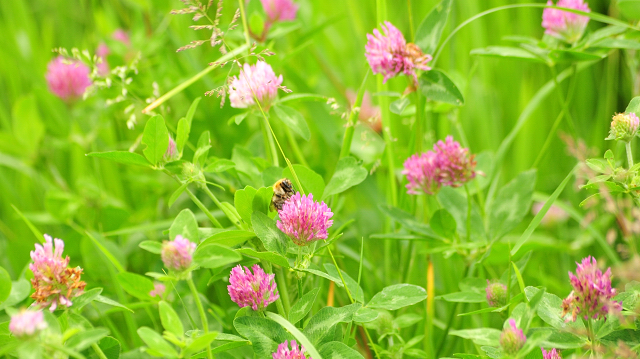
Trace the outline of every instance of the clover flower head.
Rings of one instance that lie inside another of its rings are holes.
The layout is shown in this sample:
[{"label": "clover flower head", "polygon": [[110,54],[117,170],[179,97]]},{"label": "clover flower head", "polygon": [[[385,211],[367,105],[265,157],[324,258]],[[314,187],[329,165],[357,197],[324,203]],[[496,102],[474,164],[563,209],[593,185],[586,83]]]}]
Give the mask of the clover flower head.
[{"label": "clover flower head", "polygon": [[300,246],[304,246],[309,244],[314,241],[328,238],[328,230],[332,225],[334,221],[330,219],[333,215],[329,207],[323,202],[315,202],[311,193],[305,196],[301,196],[298,192],[285,202],[281,210],[278,211],[280,219],[276,223],[277,227],[291,238],[294,243]]},{"label": "clover flower head", "polygon": [[21,338],[27,338],[32,337],[48,327],[48,325],[44,319],[43,312],[40,310],[23,309],[17,314],[12,316],[10,321],[9,328],[10,332],[16,337]]},{"label": "clover flower head", "polygon": [[487,279],[487,286],[485,289],[487,301],[488,305],[492,307],[500,307],[506,305],[507,288],[504,284],[497,282],[492,283]]},{"label": "clover flower head", "polygon": [[281,86],[283,79],[282,75],[276,76],[270,65],[263,61],[259,61],[254,65],[250,65],[245,63],[238,76],[231,79],[231,83],[229,87],[229,98],[231,103],[231,107],[238,108],[246,108],[256,106],[255,97],[264,111],[269,109],[273,101],[277,96],[277,91]]},{"label": "clover flower head", "polygon": [[157,297],[162,298],[166,290],[166,286],[164,284],[157,282],[155,283],[154,284],[154,289],[149,292],[149,295],[152,297]]},{"label": "clover flower head", "polygon": [[168,269],[178,272],[184,271],[191,266],[193,253],[195,252],[196,244],[178,234],[173,241],[164,241],[162,246],[161,257],[163,262]]},{"label": "clover flower head", "polygon": [[298,9],[298,5],[291,0],[261,0],[262,5],[267,15],[268,19],[268,23],[272,23],[278,21],[282,21],[295,20]]},{"label": "clover flower head", "polygon": [[526,341],[526,337],[523,333],[522,329],[517,328],[516,323],[514,319],[509,319],[507,327],[503,329],[500,338],[500,345],[504,352],[510,355],[516,354],[524,345]]},{"label": "clover flower head", "polygon": [[421,154],[414,154],[405,161],[402,173],[407,177],[408,183],[406,186],[408,194],[419,194],[423,192],[427,194],[436,194],[442,186],[460,187],[472,179],[476,176],[474,156],[469,154],[469,150],[463,147],[450,136],[446,137],[445,141],[438,141],[434,146],[432,151],[428,151]]},{"label": "clover flower head", "polygon": [[92,85],[90,74],[90,68],[79,60],[68,59],[62,56],[59,56],[48,63],[47,67],[46,80],[50,91],[60,98],[66,101],[72,101],[82,97],[88,87]]},{"label": "clover flower head", "polygon": [[[545,29],[545,33],[568,43],[573,43],[579,40],[583,34],[589,21],[589,17],[557,9],[545,8],[543,12],[543,18],[542,25]],[[579,10],[585,12],[590,12],[588,5],[582,0],[558,0],[557,6]],[[553,0],[548,0],[546,5],[553,6]]]},{"label": "clover flower head", "polygon": [[104,77],[108,75],[110,70],[109,65],[107,62],[106,56],[110,53],[109,47],[104,43],[100,43],[96,51],[96,56],[100,59],[96,66],[98,71],[98,75]]},{"label": "clover flower head", "polygon": [[296,340],[291,340],[290,345],[291,343],[291,349],[289,349],[289,343],[285,339],[285,342],[279,344],[278,348],[276,352],[272,354],[272,359],[312,359],[311,357],[304,354],[305,350],[303,346],[298,347]]},{"label": "clover flower head", "polygon": [[434,151],[436,154],[437,167],[440,169],[438,182],[439,181],[441,185],[455,187],[461,186],[472,179],[476,177],[474,155],[469,155],[469,150],[461,146],[457,141],[453,140],[452,136],[447,136],[444,142],[440,140],[434,146]]},{"label": "clover flower head", "polygon": [[563,311],[562,316],[571,313],[569,320],[575,321],[578,315],[582,315],[586,320],[606,318],[610,314],[618,314],[622,309],[622,303],[613,300],[616,294],[616,290],[611,287],[611,270],[609,267],[604,274],[598,267],[596,259],[590,256],[583,259],[581,263],[577,263],[576,274],[569,272],[569,277],[573,290],[566,299],[563,300],[562,307]]},{"label": "clover flower head", "polygon": [[35,300],[35,305],[40,308],[48,307],[52,313],[60,304],[69,307],[73,304],[71,299],[81,294],[84,290],[86,283],[80,280],[83,269],[79,267],[73,268],[68,268],[69,260],[68,256],[63,259],[64,242],[60,239],[53,239],[48,235],[44,235],[45,241],[44,245],[38,244],[35,245],[35,251],[30,252],[31,258],[34,262],[29,265],[29,269],[33,272],[34,276],[31,280],[32,285],[35,291],[30,297]]},{"label": "clover flower head", "polygon": [[127,46],[131,46],[130,39],[130,38],[128,34],[125,30],[121,29],[117,29],[113,32],[112,37],[113,39],[122,43]]},{"label": "clover flower head", "polygon": [[367,43],[365,47],[365,55],[370,66],[374,74],[383,74],[384,78],[383,82],[402,73],[412,77],[415,85],[417,82],[417,76],[415,69],[427,71],[431,69],[427,63],[432,60],[432,56],[422,52],[419,47],[411,43],[407,43],[401,32],[389,22],[387,21],[381,26],[383,31],[382,33],[377,29],[373,29],[373,35],[367,34]]},{"label": "clover flower head", "polygon": [[640,127],[640,120],[636,114],[632,112],[628,113],[620,113],[613,116],[611,123],[609,135],[605,140],[620,140],[628,142],[637,135]]},{"label": "clover flower head", "polygon": [[249,306],[255,311],[262,311],[271,303],[275,302],[279,297],[277,290],[277,286],[274,279],[275,274],[266,274],[262,268],[255,263],[252,268],[253,274],[249,268],[238,265],[233,268],[230,274],[229,281],[228,290],[231,300],[238,304],[241,308]]},{"label": "clover flower head", "polygon": [[543,348],[541,348],[543,359],[562,359],[561,353],[554,348],[553,348],[549,351],[547,351]]}]

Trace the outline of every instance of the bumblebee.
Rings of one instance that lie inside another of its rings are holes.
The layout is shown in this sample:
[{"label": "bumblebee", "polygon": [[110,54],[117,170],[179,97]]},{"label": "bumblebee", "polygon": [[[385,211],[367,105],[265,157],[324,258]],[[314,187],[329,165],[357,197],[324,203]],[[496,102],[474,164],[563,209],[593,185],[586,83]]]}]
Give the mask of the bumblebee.
[{"label": "bumblebee", "polygon": [[273,186],[273,194],[271,204],[271,210],[282,210],[283,204],[295,193],[291,180],[284,178],[277,181]]}]

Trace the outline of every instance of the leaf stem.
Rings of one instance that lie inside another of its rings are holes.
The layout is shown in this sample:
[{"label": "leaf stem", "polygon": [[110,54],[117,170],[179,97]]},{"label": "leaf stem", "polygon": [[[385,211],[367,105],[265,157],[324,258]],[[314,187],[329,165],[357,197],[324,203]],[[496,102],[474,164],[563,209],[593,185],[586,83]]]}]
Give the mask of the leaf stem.
[{"label": "leaf stem", "polygon": [[107,357],[98,345],[97,343],[92,343],[91,346],[97,356],[101,359],[108,359]]},{"label": "leaf stem", "polygon": [[215,227],[219,228],[223,228],[221,224],[219,222],[196,196],[187,188],[186,191],[187,192],[189,196],[199,209],[204,212]]},{"label": "leaf stem", "polygon": [[625,146],[627,157],[629,168],[632,168],[634,165],[633,157],[632,152],[631,145],[630,141],[629,141],[625,143]]},{"label": "leaf stem", "polygon": [[278,284],[280,297],[279,300],[281,300],[283,306],[282,310],[285,318],[287,318],[290,310],[290,300],[287,285],[286,278],[282,267],[278,267],[280,268],[275,269],[276,279]]},{"label": "leaf stem", "polygon": [[[194,298],[194,300],[200,316],[203,329],[205,335],[209,333],[208,323],[205,312],[203,308],[202,303],[199,296],[199,293],[193,281],[193,279],[190,274],[187,280],[186,280]],[[209,344],[207,347],[207,356],[209,359],[213,359],[213,355],[211,351],[211,347]]]},{"label": "leaf stem", "polygon": [[245,1],[243,0],[238,0],[239,7],[242,21],[243,25],[243,30],[245,39],[245,43],[247,47],[251,47],[251,43],[248,24],[246,15],[245,6]]},{"label": "leaf stem", "polygon": [[346,128],[340,153],[339,157],[340,159],[346,157],[350,154],[350,150],[353,138],[355,127],[364,95],[365,91],[365,85],[370,71],[368,68],[358,91],[356,99],[354,104],[352,105],[346,125]]}]

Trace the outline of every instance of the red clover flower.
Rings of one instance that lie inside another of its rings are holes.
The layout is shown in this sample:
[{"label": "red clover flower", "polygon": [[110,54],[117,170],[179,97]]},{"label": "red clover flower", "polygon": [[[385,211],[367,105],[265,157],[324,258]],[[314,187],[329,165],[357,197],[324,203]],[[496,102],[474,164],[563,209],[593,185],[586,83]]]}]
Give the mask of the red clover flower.
[{"label": "red clover flower", "polygon": [[562,357],[559,351],[558,351],[554,348],[549,351],[547,351],[543,348],[541,348],[543,359],[562,359]]},{"label": "red clover flower", "polygon": [[33,337],[41,331],[47,328],[48,325],[44,319],[43,312],[40,310],[36,311],[29,309],[22,309],[19,313],[12,316],[9,325],[9,329],[14,336],[20,338],[26,338]]},{"label": "red clover flower", "polygon": [[262,5],[266,13],[268,18],[267,22],[269,25],[277,21],[282,21],[295,20],[296,14],[298,10],[298,5],[291,0],[261,0]]},{"label": "red clover flower", "polygon": [[62,56],[59,56],[48,63],[47,69],[46,78],[50,91],[60,98],[66,101],[72,101],[82,97],[88,87],[92,85],[89,67],[80,61],[76,60],[68,59]]},{"label": "red clover flower", "polygon": [[152,297],[157,297],[161,298],[163,297],[166,290],[166,286],[164,284],[156,282],[155,284],[154,282],[154,289],[148,293]]},{"label": "red clover flower", "polygon": [[431,69],[427,64],[432,60],[432,55],[424,54],[415,44],[407,43],[401,32],[389,22],[387,20],[382,26],[383,34],[377,29],[373,29],[373,35],[367,34],[367,43],[365,47],[365,55],[370,66],[374,74],[384,74],[384,83],[389,79],[396,76],[401,72],[409,76],[413,76],[414,84],[417,84],[416,68],[422,70],[427,71]]},{"label": "red clover flower", "polygon": [[433,194],[437,193],[441,186],[459,187],[476,177],[474,155],[470,155],[468,148],[462,148],[458,142],[454,141],[451,136],[447,136],[444,142],[439,140],[434,146],[432,151],[428,151],[421,154],[414,154],[405,161],[402,173],[406,176],[409,183],[406,186],[408,194],[418,194],[421,192],[428,194]]},{"label": "red clover flower", "polygon": [[526,341],[526,337],[523,333],[522,329],[517,328],[516,323],[514,319],[509,319],[508,324],[509,326],[502,331],[500,338],[500,345],[504,352],[510,355],[516,354],[524,345]]},{"label": "red clover flower", "polygon": [[272,359],[313,359],[309,356],[304,355],[305,350],[303,346],[298,347],[296,340],[291,340],[291,349],[289,349],[288,341],[284,340],[286,341],[282,343],[278,346],[277,352],[272,354]]},{"label": "red clover flower", "polygon": [[166,267],[172,271],[181,272],[187,269],[191,266],[193,254],[196,248],[196,244],[181,236],[182,235],[177,235],[173,241],[164,241],[162,248],[161,255],[162,260]]},{"label": "red clover flower", "polygon": [[506,305],[507,287],[503,284],[498,282],[492,283],[487,279],[487,286],[485,289],[487,302],[489,306],[494,307],[500,307]]},{"label": "red clover flower", "polygon": [[39,308],[49,307],[50,312],[54,312],[58,305],[63,305],[69,307],[73,305],[71,299],[81,294],[87,284],[80,280],[83,269],[79,267],[73,268],[68,268],[69,260],[68,256],[63,259],[64,242],[60,239],[53,240],[50,235],[44,235],[45,239],[44,245],[36,244],[35,251],[29,252],[33,261],[28,268],[33,272],[34,276],[31,280],[32,285],[35,290],[31,297]]},{"label": "red clover flower", "polygon": [[252,268],[253,274],[247,267],[237,266],[232,269],[230,274],[229,281],[230,285],[227,286],[231,300],[238,304],[241,308],[249,306],[255,311],[262,311],[271,303],[275,302],[279,297],[277,290],[277,286],[274,280],[274,274],[266,274],[262,268],[255,263]]},{"label": "red clover flower", "polygon": [[301,197],[300,193],[296,193],[288,200],[284,204],[282,208],[278,213],[280,218],[276,223],[277,227],[291,238],[293,242],[299,246],[305,246],[316,240],[327,239],[328,235],[327,229],[332,226],[333,220],[329,219],[334,215],[324,202],[314,202],[312,193]]},{"label": "red clover flower", "polygon": [[231,103],[231,107],[238,108],[244,108],[256,106],[254,94],[265,113],[270,107],[272,102],[277,96],[277,91],[281,86],[283,79],[282,75],[277,77],[270,65],[263,61],[259,61],[254,65],[250,65],[245,63],[238,76],[232,78],[229,90],[229,98]]},{"label": "red clover flower", "polygon": [[640,127],[640,120],[636,114],[632,112],[628,113],[621,113],[614,115],[612,119],[611,124],[609,135],[605,140],[621,140],[625,142],[628,142],[636,136]]},{"label": "red clover flower", "polygon": [[576,263],[577,267],[575,275],[569,271],[569,276],[571,284],[574,289],[562,303],[562,317],[571,312],[570,320],[575,321],[578,315],[582,315],[585,320],[605,318],[609,314],[614,314],[619,313],[622,309],[621,303],[613,300],[616,294],[616,290],[611,287],[611,270],[609,267],[604,274],[599,269],[595,258],[590,256],[583,259],[581,263]]},{"label": "red clover flower", "polygon": [[[546,29],[544,33],[569,43],[574,43],[579,40],[584,32],[589,21],[589,17],[557,9],[545,8],[543,12],[543,17],[542,26]],[[582,0],[558,0],[557,6],[579,10],[585,12],[590,12],[588,5]],[[548,0],[546,5],[553,6],[553,0]]]}]

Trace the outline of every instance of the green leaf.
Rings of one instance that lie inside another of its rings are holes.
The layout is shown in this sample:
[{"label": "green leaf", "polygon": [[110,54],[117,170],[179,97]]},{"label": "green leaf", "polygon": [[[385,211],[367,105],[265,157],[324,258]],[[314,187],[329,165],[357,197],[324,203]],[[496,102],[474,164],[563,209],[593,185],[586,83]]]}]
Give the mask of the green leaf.
[{"label": "green leaf", "polygon": [[236,250],[237,252],[242,254],[248,256],[260,259],[265,260],[273,264],[286,268],[290,268],[289,262],[288,262],[287,258],[280,254],[279,253],[266,251],[267,252],[258,252],[251,248],[241,248]]},{"label": "green leaf", "polygon": [[204,334],[198,337],[194,340],[185,348],[185,352],[194,353],[200,351],[204,349],[208,346],[218,337],[219,333],[217,332],[209,332],[211,333]]},{"label": "green leaf", "polygon": [[[325,183],[322,177],[318,174],[312,170],[302,165],[294,164],[293,168],[300,181],[304,191],[307,195],[311,193],[316,200],[322,199],[325,189]],[[293,181],[293,175],[287,166],[282,173],[282,177],[287,178]]]},{"label": "green leaf", "polygon": [[276,105],[272,107],[277,117],[287,126],[294,131],[303,138],[308,141],[310,138],[310,131],[303,115],[296,110],[290,107],[282,105]]},{"label": "green leaf", "polygon": [[330,333],[332,328],[339,323],[347,323],[352,321],[353,316],[358,309],[362,307],[360,303],[353,304],[338,308],[330,307],[325,307],[319,310],[309,321],[303,331],[305,335],[312,343],[317,344],[326,336]]},{"label": "green leaf", "polygon": [[252,204],[252,213],[260,212],[268,215],[270,212],[270,207],[273,195],[273,187],[263,187],[258,189],[253,199]]},{"label": "green leaf", "polygon": [[108,335],[109,331],[103,328],[98,328],[94,329],[90,329],[81,331],[67,340],[64,345],[69,348],[74,350],[81,351],[87,348],[92,344],[96,343]]},{"label": "green leaf", "polygon": [[197,145],[197,149],[194,154],[192,162],[198,165],[202,168],[208,156],[209,150],[211,147],[210,131],[204,131],[199,138]]},{"label": "green leaf", "polygon": [[368,171],[360,165],[356,159],[352,157],[344,157],[338,161],[335,172],[326,187],[322,198],[328,198],[329,196],[341,193],[354,186],[358,185],[366,179]]},{"label": "green leaf", "polygon": [[241,124],[244,120],[250,113],[248,112],[243,112],[241,113],[233,116],[227,121],[228,125],[234,123],[237,125]]},{"label": "green leaf", "polygon": [[501,331],[493,328],[476,328],[478,329],[455,330],[451,330],[449,334],[472,340],[476,345],[499,346],[499,340]]},{"label": "green leaf", "polygon": [[12,283],[11,278],[8,272],[2,267],[0,267],[0,304],[6,300],[9,296],[11,292],[12,287]]},{"label": "green leaf", "polygon": [[632,112],[639,116],[640,116],[640,96],[637,96],[632,99],[629,104],[625,110],[625,113],[630,113]]},{"label": "green leaf", "polygon": [[[118,340],[112,337],[108,336],[99,341],[98,345],[106,357],[108,359],[119,359],[120,357],[121,346]],[[100,359],[97,354],[93,353],[93,354],[87,357],[87,359]]]},{"label": "green leaf", "polygon": [[279,344],[290,339],[289,334],[284,330],[282,326],[270,319],[258,317],[243,316],[245,317],[239,317],[234,320],[234,326],[238,333],[249,340],[252,344],[255,355],[259,358],[268,358],[276,351]]},{"label": "green leaf", "polygon": [[150,163],[142,156],[136,153],[127,151],[111,151],[109,152],[96,152],[88,153],[87,156],[107,159],[113,161],[124,164],[131,165],[137,165],[141,166],[150,167]]},{"label": "green leaf", "polygon": [[365,307],[361,307],[354,315],[353,317],[353,321],[357,323],[366,323],[371,322],[375,320],[379,317],[380,313],[376,310]]},{"label": "green leaf", "polygon": [[473,49],[469,54],[473,55],[491,57],[512,58],[510,59],[523,60],[530,61],[540,63],[546,63],[543,59],[539,57],[534,55],[530,52],[518,47],[496,46],[488,46],[490,47]]},{"label": "green leaf", "polygon": [[30,95],[19,97],[13,105],[12,112],[12,126],[13,134],[17,141],[24,148],[25,155],[30,156],[36,152],[45,133],[45,128],[39,112],[35,96],[31,93]]},{"label": "green leaf", "polygon": [[530,237],[541,222],[543,218],[562,192],[570,180],[573,176],[574,172],[580,167],[577,164],[569,173],[552,194],[539,211],[535,216],[523,234],[520,238],[516,243],[511,251],[512,256],[516,254],[521,247]]},{"label": "green leaf", "polygon": [[295,337],[295,338],[300,345],[305,348],[305,351],[309,353],[310,357],[322,358],[309,338],[292,324],[284,318],[277,314],[270,312],[265,312],[266,316],[279,324]]},{"label": "green leaf", "polygon": [[183,325],[179,317],[175,311],[170,304],[164,301],[159,301],[159,312],[162,325],[165,330],[169,332],[174,334],[178,338],[184,338],[184,330]]},{"label": "green leaf", "polygon": [[137,330],[137,332],[140,337],[149,348],[157,352],[172,358],[178,357],[178,354],[175,350],[162,336],[151,329],[147,327],[142,327]]},{"label": "green leaf", "polygon": [[235,168],[235,163],[232,161],[228,159],[218,159],[206,166],[203,171],[206,172],[218,173],[226,171],[230,169]]},{"label": "green leaf", "polygon": [[78,311],[79,311],[85,306],[90,303],[102,292],[103,288],[92,288],[92,289],[84,291],[82,294],[73,300],[73,308]]},{"label": "green leaf", "polygon": [[153,241],[141,241],[138,246],[143,249],[155,254],[161,254],[162,248],[162,244],[161,242]]},{"label": "green leaf", "polygon": [[228,247],[234,247],[243,243],[252,238],[256,236],[254,232],[245,231],[241,230],[230,230],[216,233],[202,241],[201,246],[209,244],[217,244]]},{"label": "green leaf", "polygon": [[456,232],[456,228],[457,226],[455,218],[445,209],[443,208],[436,211],[433,215],[429,223],[434,232],[445,238],[449,239],[453,239]]},{"label": "green leaf", "polygon": [[2,304],[0,304],[0,310],[13,306],[21,302],[29,296],[31,289],[31,285],[29,281],[25,279],[20,279],[20,280],[12,282],[10,294]]},{"label": "green leaf", "polygon": [[435,233],[430,226],[420,222],[416,221],[415,217],[399,208],[385,205],[379,205],[379,209],[386,215],[390,217],[394,220],[400,223],[402,227],[409,231],[417,233],[432,238],[438,239],[442,239],[439,235]]},{"label": "green leaf", "polygon": [[118,282],[122,288],[129,294],[141,300],[146,301],[151,301],[152,297],[148,294],[154,289],[153,281],[144,276],[135,273],[127,272],[117,273],[117,278]]},{"label": "green leaf", "polygon": [[625,17],[633,19],[640,19],[640,0],[618,0],[617,5],[620,11]]},{"label": "green leaf", "polygon": [[[546,292],[538,304],[537,311],[538,316],[545,322],[555,328],[560,330],[567,331],[583,332],[586,330],[581,318],[577,318],[576,322],[567,322],[561,317],[562,309],[562,299],[553,294]],[[525,290],[526,297],[530,300],[541,290],[533,287],[526,287]]]},{"label": "green leaf", "polygon": [[433,54],[439,43],[449,15],[451,7],[451,0],[443,0],[431,10],[419,25],[415,35],[415,44],[422,49],[425,54]]},{"label": "green leaf", "polygon": [[264,246],[267,251],[274,252],[285,256],[290,240],[284,233],[277,228],[275,221],[270,218],[265,214],[260,212],[251,214],[251,221],[257,237],[261,240]]},{"label": "green leaf", "polygon": [[316,287],[311,290],[303,295],[291,308],[289,312],[289,321],[293,324],[295,324],[304,318],[311,310],[314,304],[320,290],[320,288]]},{"label": "green leaf", "polygon": [[419,79],[419,85],[422,92],[427,99],[451,104],[459,106],[464,105],[464,98],[452,80],[444,73],[435,69],[433,69],[422,74]]},{"label": "green leaf", "polygon": [[169,144],[169,134],[162,116],[157,115],[150,118],[147,122],[145,126],[142,139],[142,143],[147,146],[143,151],[144,155],[151,164],[155,166],[162,161]]},{"label": "green leaf", "polygon": [[234,203],[235,207],[243,221],[251,226],[251,215],[253,212],[253,200],[258,190],[250,186],[246,186],[244,189],[236,190],[234,197]]},{"label": "green leaf", "polygon": [[194,115],[198,105],[202,97],[197,97],[192,103],[187,113],[186,117],[179,120],[177,128],[177,132],[176,145],[177,149],[181,157],[183,152],[184,147],[188,141]]},{"label": "green leaf", "polygon": [[186,238],[195,243],[199,243],[199,237],[198,226],[197,221],[193,212],[189,209],[183,209],[178,215],[172,224],[169,230],[170,239],[173,240],[178,234]]},{"label": "green leaf", "polygon": [[458,292],[446,294],[439,297],[449,302],[472,303],[482,303],[486,302],[486,296],[480,293],[468,291],[464,292]]},{"label": "green leaf", "polygon": [[101,295],[98,295],[95,299],[96,302],[98,302],[112,306],[124,309],[132,313],[134,312],[134,311],[120,303],[109,298]]},{"label": "green leaf", "polygon": [[[351,294],[355,301],[362,303],[364,303],[364,293],[362,289],[354,279],[348,275],[345,271],[341,270],[342,276]],[[334,264],[326,263],[325,262],[324,267],[329,275],[335,278],[341,278],[339,273]],[[342,280],[340,279],[340,282],[342,285]]]},{"label": "green leaf", "polygon": [[243,258],[232,249],[216,244],[207,244],[198,246],[193,258],[194,263],[204,268],[219,268],[239,261]]},{"label": "green leaf", "polygon": [[424,300],[428,297],[425,289],[418,286],[407,284],[398,284],[386,287],[372,298],[366,306],[370,308],[384,309],[389,310],[394,310],[415,304]]},{"label": "green leaf", "polygon": [[405,109],[410,103],[410,101],[408,97],[401,97],[401,98],[392,102],[389,106],[390,113],[391,112],[395,114],[400,115],[401,115]]},{"label": "green leaf", "polygon": [[353,349],[345,344],[341,342],[333,341],[325,344],[320,347],[319,352],[323,359],[364,359],[364,357],[357,351]]},{"label": "green leaf", "polygon": [[185,182],[174,191],[170,197],[168,201],[168,207],[171,207],[179,197],[187,188],[189,184],[189,182]]},{"label": "green leaf", "polygon": [[493,240],[497,240],[509,232],[518,225],[529,211],[531,207],[532,197],[536,179],[536,170],[529,170],[520,174],[500,190],[493,204],[491,205],[489,219],[489,230],[490,236]]}]

